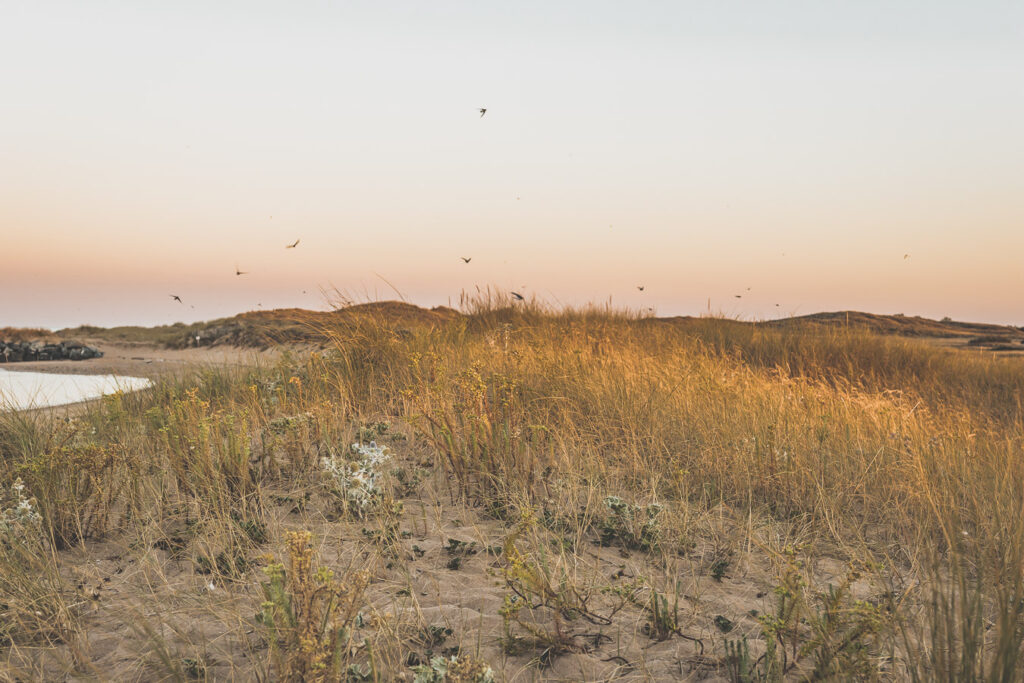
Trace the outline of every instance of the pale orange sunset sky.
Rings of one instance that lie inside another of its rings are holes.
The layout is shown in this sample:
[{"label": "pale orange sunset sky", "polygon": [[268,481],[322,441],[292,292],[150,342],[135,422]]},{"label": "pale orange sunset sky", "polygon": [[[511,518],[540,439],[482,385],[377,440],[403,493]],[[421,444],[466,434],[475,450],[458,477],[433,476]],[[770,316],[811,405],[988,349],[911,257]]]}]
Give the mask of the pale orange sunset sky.
[{"label": "pale orange sunset sky", "polygon": [[324,307],[321,287],[335,287],[358,299],[396,298],[387,280],[414,304],[446,304],[477,285],[511,289],[568,305],[607,301],[669,315],[716,311],[747,319],[848,309],[1024,324],[1024,2],[597,2],[64,2],[0,2],[0,326],[151,324],[207,319],[262,307]]}]

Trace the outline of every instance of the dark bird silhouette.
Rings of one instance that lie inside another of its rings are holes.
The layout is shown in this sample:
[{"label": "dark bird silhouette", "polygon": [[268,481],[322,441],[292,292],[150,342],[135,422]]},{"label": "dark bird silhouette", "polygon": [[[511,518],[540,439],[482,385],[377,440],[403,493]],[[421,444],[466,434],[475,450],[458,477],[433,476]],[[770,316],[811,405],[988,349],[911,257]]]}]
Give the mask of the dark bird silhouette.
[{"label": "dark bird silhouette", "polygon": [[485,114],[486,114],[487,110],[486,108],[480,108],[479,110],[481,119]]},{"label": "dark bird silhouette", "polygon": [[775,306],[778,307],[781,305],[777,303],[776,302]]},{"label": "dark bird silhouette", "polygon": [[742,295],[734,295],[735,299],[736,297],[737,299],[742,298]]},{"label": "dark bird silhouette", "polygon": [[296,248],[300,241],[300,239],[298,239],[293,243],[288,245],[287,244],[285,248],[290,249]]},{"label": "dark bird silhouette", "polygon": [[472,257],[460,257],[463,262],[469,264],[472,259]]},{"label": "dark bird silhouette", "polygon": [[645,290],[645,286],[641,285],[636,287],[638,288],[637,289],[642,292]]},{"label": "dark bird silhouette", "polygon": [[236,264],[236,276],[240,276],[249,273],[246,271],[240,271],[240,270]]},{"label": "dark bird silhouette", "polygon": [[179,303],[183,303],[180,297],[181,296],[171,294],[169,296]]},{"label": "dark bird silhouette", "polygon": [[520,301],[525,300],[523,296],[517,292],[512,291],[512,294],[515,299]]}]

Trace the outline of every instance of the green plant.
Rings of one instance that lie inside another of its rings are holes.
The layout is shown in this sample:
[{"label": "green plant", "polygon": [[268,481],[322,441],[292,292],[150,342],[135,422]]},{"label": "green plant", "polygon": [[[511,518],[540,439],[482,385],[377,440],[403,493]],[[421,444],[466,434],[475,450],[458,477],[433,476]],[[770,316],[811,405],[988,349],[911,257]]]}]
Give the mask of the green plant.
[{"label": "green plant", "polygon": [[205,662],[202,658],[187,657],[181,659],[181,670],[185,677],[191,680],[196,680],[205,679],[207,674],[207,667]]},{"label": "green plant", "polygon": [[28,456],[15,469],[37,495],[40,511],[57,547],[64,548],[101,535],[107,531],[115,514],[115,509],[127,486],[126,468],[131,466],[125,446],[118,444],[101,445],[92,441],[75,424],[67,424],[62,428],[55,429],[53,436],[55,443]]},{"label": "green plant", "polygon": [[460,654],[449,657],[433,657],[428,665],[420,665],[412,668],[415,675],[414,683],[494,683],[494,675],[490,666],[483,662],[467,655]]},{"label": "green plant", "polygon": [[537,553],[536,558],[524,554],[517,545],[517,541],[532,524],[532,519],[526,519],[506,539],[502,554],[505,582],[509,591],[504,597],[501,612],[505,626],[504,643],[507,652],[514,653],[530,650],[538,650],[540,663],[548,663],[562,653],[583,651],[587,648],[579,642],[570,624],[581,618],[591,624],[610,625],[610,617],[597,614],[589,609],[590,591],[580,591],[565,571],[559,558],[549,558],[542,543],[534,543]]},{"label": "green plant", "polygon": [[747,640],[745,636],[741,639],[733,641],[725,640],[725,658],[724,662],[727,676],[731,683],[754,683],[761,680],[756,663],[751,657]]},{"label": "green plant", "polygon": [[731,620],[723,615],[716,615],[713,620],[714,624],[719,631],[723,633],[728,633],[732,631],[736,624]]},{"label": "green plant", "polygon": [[362,535],[376,544],[382,555],[392,558],[398,557],[400,549],[399,540],[408,536],[400,528],[400,522],[404,507],[403,502],[388,498],[386,502],[379,503],[376,508],[378,529],[361,528]]},{"label": "green plant", "polygon": [[[647,636],[658,641],[664,641],[674,636],[678,636],[697,644],[700,652],[704,652],[704,645],[701,639],[687,635],[682,631],[679,616],[679,584],[673,586],[671,601],[643,578],[639,578],[630,582],[604,589],[606,593],[612,593],[621,597],[624,603],[628,602],[643,609],[647,616],[647,620],[642,629]],[[649,595],[645,601],[639,597],[645,587],[649,588]]]},{"label": "green plant", "polygon": [[350,647],[367,580],[366,574],[354,573],[343,580],[336,577],[333,571],[324,567],[314,570],[314,557],[310,532],[288,532],[287,543],[289,556],[287,569],[280,564],[272,564],[263,569],[269,579],[263,585],[264,601],[257,621],[264,627],[269,646],[270,666],[281,680],[292,682],[338,680],[350,663]]},{"label": "green plant", "polygon": [[329,476],[333,490],[346,512],[362,517],[382,500],[382,478],[385,463],[391,459],[386,446],[378,446],[375,441],[365,444],[355,443],[351,445],[351,453],[356,457],[355,461],[340,455],[331,454],[322,458],[321,463],[323,469]]},{"label": "green plant", "polygon": [[599,522],[598,529],[601,544],[606,546],[618,543],[628,549],[652,550],[659,544],[661,533],[659,518],[665,507],[654,502],[643,507],[628,503],[618,496],[610,496],[604,499],[604,504],[611,514]]},{"label": "green plant", "polygon": [[787,549],[780,581],[774,590],[777,599],[775,613],[758,615],[766,650],[761,660],[760,675],[767,680],[775,680],[799,668],[806,670],[804,661],[809,659],[813,664],[807,675],[816,681],[841,675],[872,676],[878,673],[879,649],[878,636],[888,621],[884,607],[851,598],[851,585],[861,577],[860,572],[851,568],[838,586],[832,586],[808,599],[808,581],[805,576],[803,563],[797,559],[794,550]]},{"label": "green plant", "polygon": [[443,644],[445,640],[453,635],[453,631],[451,628],[430,624],[423,629],[421,639],[425,648],[431,650]]},{"label": "green plant", "polygon": [[0,645],[40,645],[69,640],[77,626],[77,617],[63,598],[65,587],[54,549],[37,508],[37,500],[30,495],[23,482],[19,478],[6,489],[0,485]]},{"label": "green plant", "polygon": [[343,680],[347,683],[360,683],[366,681],[374,681],[374,675],[373,668],[368,665],[362,665],[353,663],[348,666]]},{"label": "green plant", "polygon": [[456,571],[460,569],[465,558],[478,554],[477,544],[473,542],[468,543],[454,538],[449,538],[444,548],[445,552],[449,555],[449,559],[446,565],[447,568]]},{"label": "green plant", "polygon": [[648,609],[649,620],[647,626],[647,630],[651,638],[662,641],[667,639],[679,631],[678,612],[678,592],[674,590],[672,603],[670,604],[665,596],[652,587]]},{"label": "green plant", "polygon": [[210,555],[197,555],[195,562],[197,573],[206,575],[217,574],[223,578],[234,579],[242,577],[250,567],[246,556],[236,549],[231,553],[220,551],[213,555],[211,559]]}]

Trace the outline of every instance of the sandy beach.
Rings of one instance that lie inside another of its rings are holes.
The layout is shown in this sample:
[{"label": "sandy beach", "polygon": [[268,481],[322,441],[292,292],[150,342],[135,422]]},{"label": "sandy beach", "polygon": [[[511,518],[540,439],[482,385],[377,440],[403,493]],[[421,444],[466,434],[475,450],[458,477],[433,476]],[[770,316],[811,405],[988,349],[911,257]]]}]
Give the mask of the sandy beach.
[{"label": "sandy beach", "polygon": [[[137,377],[155,380],[159,377],[187,372],[197,368],[251,365],[273,361],[281,354],[276,350],[261,351],[227,346],[187,349],[169,349],[150,344],[130,343],[114,343],[88,339],[88,344],[104,352],[104,357],[77,361],[65,360],[19,362],[0,365],[0,369],[10,372],[24,372],[81,375],[115,375],[125,377]],[[78,415],[100,399],[94,398],[89,400],[44,407],[26,409],[26,413],[49,412],[64,416]]]},{"label": "sandy beach", "polygon": [[148,344],[115,343],[91,339],[84,342],[102,351],[105,355],[100,358],[75,361],[69,360],[35,361],[3,364],[2,369],[10,371],[26,371],[65,374],[112,374],[145,377],[150,379],[200,366],[245,365],[272,360],[279,356],[279,351],[273,350],[262,351],[225,346],[188,349],[170,349]]}]

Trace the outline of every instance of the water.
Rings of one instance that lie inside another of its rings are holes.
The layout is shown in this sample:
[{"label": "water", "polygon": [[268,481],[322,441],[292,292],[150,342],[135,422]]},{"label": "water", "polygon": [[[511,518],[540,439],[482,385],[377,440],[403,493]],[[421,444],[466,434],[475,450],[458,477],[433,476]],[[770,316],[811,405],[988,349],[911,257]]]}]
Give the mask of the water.
[{"label": "water", "polygon": [[82,375],[11,371],[0,369],[0,410],[16,410],[58,406],[96,398],[119,391],[127,392],[146,388],[152,385],[151,381],[144,378],[109,375]]}]

